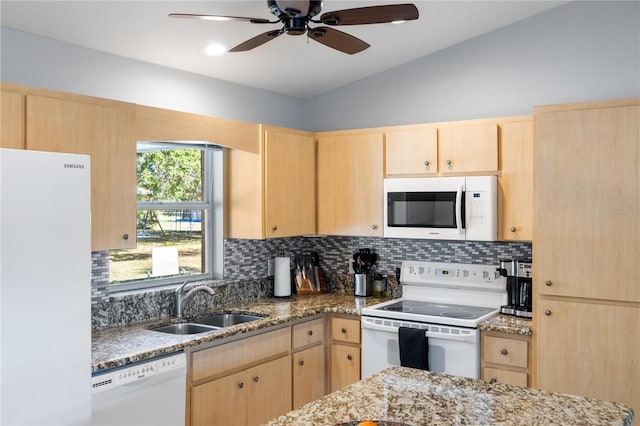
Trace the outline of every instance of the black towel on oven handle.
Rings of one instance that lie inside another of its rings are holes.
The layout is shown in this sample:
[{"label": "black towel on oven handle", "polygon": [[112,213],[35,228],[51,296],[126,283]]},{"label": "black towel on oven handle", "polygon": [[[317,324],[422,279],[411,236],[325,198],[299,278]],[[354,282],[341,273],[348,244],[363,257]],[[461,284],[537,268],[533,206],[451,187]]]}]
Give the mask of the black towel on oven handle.
[{"label": "black towel on oven handle", "polygon": [[425,370],[429,370],[428,359],[428,339],[426,335],[426,330],[404,327],[399,327],[398,331],[399,345],[399,349],[401,366],[415,368]]}]

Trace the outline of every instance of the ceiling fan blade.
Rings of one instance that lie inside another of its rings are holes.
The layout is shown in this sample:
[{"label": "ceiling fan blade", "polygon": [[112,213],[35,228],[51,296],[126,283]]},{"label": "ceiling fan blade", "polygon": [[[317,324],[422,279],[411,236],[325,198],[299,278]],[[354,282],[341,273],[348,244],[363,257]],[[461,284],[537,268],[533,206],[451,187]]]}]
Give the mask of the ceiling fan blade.
[{"label": "ceiling fan blade", "polygon": [[284,31],[282,30],[275,30],[266,32],[258,35],[240,44],[229,50],[229,52],[239,52],[251,50],[268,42],[283,34]]},{"label": "ceiling fan blade", "polygon": [[325,13],[320,16],[320,22],[327,25],[354,25],[384,23],[399,21],[416,20],[419,16],[419,12],[414,4],[398,4],[396,5],[388,5],[364,7],[334,11]]},{"label": "ceiling fan blade", "polygon": [[209,15],[201,14],[193,14],[175,13],[171,13],[167,16],[174,18],[180,18],[195,19],[217,21],[244,21],[259,24],[277,23],[280,21],[271,21],[267,19],[259,18],[242,17],[232,16]]},{"label": "ceiling fan blade", "polygon": [[344,32],[328,27],[316,27],[318,28],[309,29],[308,32],[309,37],[320,43],[332,48],[348,54],[353,54],[358,53],[370,47],[369,44],[358,38]]}]

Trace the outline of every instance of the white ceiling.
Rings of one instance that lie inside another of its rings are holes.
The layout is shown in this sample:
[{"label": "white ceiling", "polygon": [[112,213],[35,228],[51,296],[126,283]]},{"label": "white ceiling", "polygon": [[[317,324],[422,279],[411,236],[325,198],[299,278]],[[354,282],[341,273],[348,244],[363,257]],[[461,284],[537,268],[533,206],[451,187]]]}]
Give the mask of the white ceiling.
[{"label": "white ceiling", "polygon": [[[201,54],[201,49],[210,42],[222,42],[230,48],[254,36],[269,30],[281,28],[279,24],[264,26],[237,21],[221,22],[168,18],[170,12],[242,16],[275,20],[268,10],[266,1],[149,1],[93,1],[89,0],[51,1],[1,0],[0,4],[2,26],[59,40],[97,50],[291,96],[307,98],[362,79],[561,5],[567,1],[414,1],[420,12],[420,19],[400,25],[383,24],[337,27],[371,44],[370,48],[358,54],[349,55],[336,51],[303,36],[282,36],[248,52],[230,53],[217,57],[208,57]],[[411,1],[325,0],[321,13],[348,8],[397,3],[405,3]]]}]

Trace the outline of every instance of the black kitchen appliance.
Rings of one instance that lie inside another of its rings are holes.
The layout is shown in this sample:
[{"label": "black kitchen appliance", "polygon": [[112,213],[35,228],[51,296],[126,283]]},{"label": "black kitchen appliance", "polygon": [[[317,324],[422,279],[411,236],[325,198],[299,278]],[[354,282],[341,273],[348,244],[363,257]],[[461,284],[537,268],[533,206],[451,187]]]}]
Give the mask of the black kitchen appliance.
[{"label": "black kitchen appliance", "polygon": [[526,259],[504,259],[500,260],[500,267],[497,269],[500,275],[506,277],[507,304],[501,306],[500,312],[504,314],[527,318],[532,318],[532,263],[531,259]]}]

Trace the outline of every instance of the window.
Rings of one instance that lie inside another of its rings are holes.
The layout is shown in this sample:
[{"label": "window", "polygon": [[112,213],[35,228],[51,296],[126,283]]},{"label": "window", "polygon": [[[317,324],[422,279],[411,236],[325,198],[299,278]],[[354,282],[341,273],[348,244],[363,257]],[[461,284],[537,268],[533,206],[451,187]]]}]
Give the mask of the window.
[{"label": "window", "polygon": [[222,278],[222,218],[223,206],[222,199],[223,155],[222,148],[207,143],[193,142],[137,142],[137,249],[115,250],[110,251],[110,290],[115,291],[126,290],[177,283],[186,280]]}]

